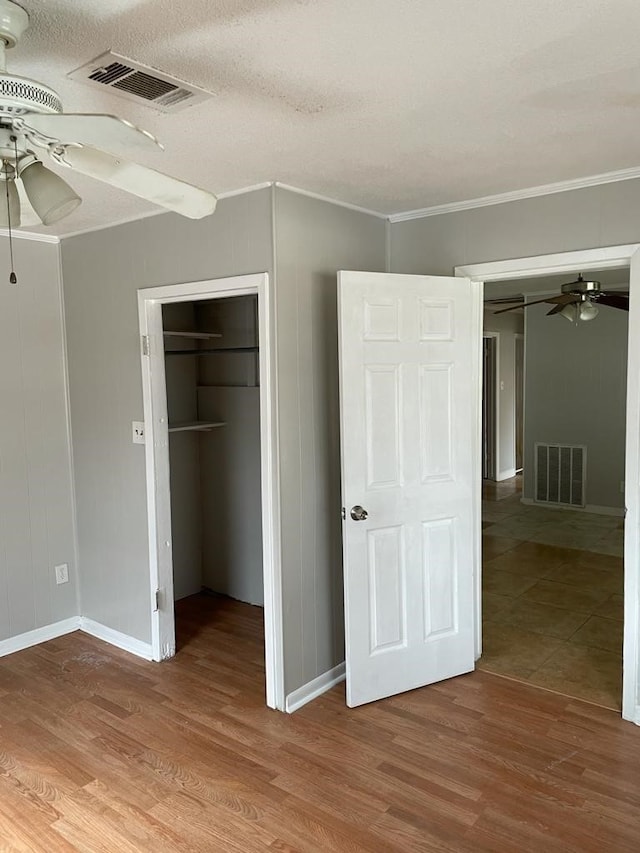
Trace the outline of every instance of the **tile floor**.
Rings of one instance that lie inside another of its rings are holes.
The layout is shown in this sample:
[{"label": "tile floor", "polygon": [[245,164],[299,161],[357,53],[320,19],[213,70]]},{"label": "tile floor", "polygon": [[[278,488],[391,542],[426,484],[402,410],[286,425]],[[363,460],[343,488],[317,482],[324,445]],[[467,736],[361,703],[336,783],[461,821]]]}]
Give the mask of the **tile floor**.
[{"label": "tile floor", "polygon": [[502,483],[485,483],[483,491],[483,655],[477,666],[481,669],[502,674],[615,709],[620,709],[623,611],[623,523],[621,518],[524,505],[520,501],[520,479],[516,478]]}]

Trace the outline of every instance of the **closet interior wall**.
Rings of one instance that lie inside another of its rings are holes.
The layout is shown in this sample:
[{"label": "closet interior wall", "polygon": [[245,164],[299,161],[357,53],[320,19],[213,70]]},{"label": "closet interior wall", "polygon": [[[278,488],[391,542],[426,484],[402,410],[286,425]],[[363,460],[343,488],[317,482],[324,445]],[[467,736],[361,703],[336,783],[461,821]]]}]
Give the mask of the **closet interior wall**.
[{"label": "closet interior wall", "polygon": [[[253,604],[263,606],[260,456],[260,443],[257,299],[252,296],[163,305],[167,399],[169,419],[172,529],[174,572],[174,595],[176,600],[207,589]],[[176,337],[167,332],[195,332],[221,335],[207,339]],[[192,351],[217,350],[197,355]],[[190,354],[169,355],[179,350]]]}]

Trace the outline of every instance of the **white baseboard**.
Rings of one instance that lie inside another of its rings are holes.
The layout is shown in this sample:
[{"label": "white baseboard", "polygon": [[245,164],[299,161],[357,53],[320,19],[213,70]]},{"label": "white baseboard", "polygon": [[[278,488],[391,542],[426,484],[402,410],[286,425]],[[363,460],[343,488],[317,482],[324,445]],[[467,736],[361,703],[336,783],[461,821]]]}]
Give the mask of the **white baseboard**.
[{"label": "white baseboard", "polygon": [[511,468],[506,470],[498,472],[496,476],[496,482],[500,482],[515,477],[517,473],[515,468]]},{"label": "white baseboard", "polygon": [[621,507],[613,507],[594,505],[586,505],[582,507],[560,504],[556,504],[539,501],[529,498],[521,497],[521,503],[525,505],[537,506],[555,510],[565,510],[595,514],[609,516],[624,517],[625,513],[625,509]]},{"label": "white baseboard", "polygon": [[307,683],[286,696],[285,703],[285,709],[287,713],[292,713],[330,689],[345,679],[345,663],[343,662]]},{"label": "white baseboard", "polygon": [[74,616],[18,635],[14,637],[0,641],[0,656],[4,656],[59,637],[77,630],[80,628],[80,617]]},{"label": "white baseboard", "polygon": [[79,628],[84,632],[132,654],[147,660],[152,660],[153,656],[151,644],[146,643],[130,636],[108,627],[91,619],[84,617],[80,617],[79,622]]}]

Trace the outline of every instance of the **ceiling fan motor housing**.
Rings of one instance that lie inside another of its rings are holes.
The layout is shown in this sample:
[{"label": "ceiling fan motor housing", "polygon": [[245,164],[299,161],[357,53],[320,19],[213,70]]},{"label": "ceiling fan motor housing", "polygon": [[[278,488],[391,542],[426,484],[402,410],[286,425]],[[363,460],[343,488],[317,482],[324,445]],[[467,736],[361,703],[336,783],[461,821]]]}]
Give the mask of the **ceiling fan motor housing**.
[{"label": "ceiling fan motor housing", "polygon": [[0,72],[0,118],[4,115],[9,116],[20,116],[30,112],[43,113],[62,113],[62,102],[55,91],[37,81],[18,76]]},{"label": "ceiling fan motor housing", "polygon": [[599,295],[601,290],[601,284],[597,281],[587,281],[579,277],[580,278],[576,281],[561,285],[561,292],[564,294],[572,294],[577,296],[592,297]]},{"label": "ceiling fan motor housing", "polygon": [[21,6],[9,0],[0,0],[0,119],[4,116],[19,116],[29,112],[46,113],[62,113],[62,104],[56,92],[38,81],[7,73],[5,63],[5,50],[15,46],[29,24],[29,16]]}]

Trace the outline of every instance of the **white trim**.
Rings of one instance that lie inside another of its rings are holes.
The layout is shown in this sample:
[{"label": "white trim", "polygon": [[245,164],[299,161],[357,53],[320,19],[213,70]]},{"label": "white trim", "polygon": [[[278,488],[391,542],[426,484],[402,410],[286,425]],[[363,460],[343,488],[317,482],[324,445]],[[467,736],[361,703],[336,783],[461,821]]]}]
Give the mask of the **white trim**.
[{"label": "white trim", "polygon": [[76,631],[80,628],[80,617],[74,616],[15,636],[4,640],[0,641],[0,656],[11,654],[70,633]]},{"label": "white trim", "polygon": [[168,213],[168,210],[162,208],[140,213],[117,220],[83,228],[74,231],[61,234],[57,239],[61,241],[78,236],[128,224],[154,217],[160,215]]},{"label": "white trim", "polygon": [[341,682],[345,680],[345,662],[343,662],[310,681],[286,696],[285,709],[287,713],[292,713],[311,701],[329,690]]},{"label": "white trim", "polygon": [[[455,275],[481,282],[576,271],[586,272],[605,268],[630,267],[630,288],[627,381],[625,463],[625,489],[626,519],[624,537],[624,626],[622,715],[625,720],[635,721],[640,697],[640,485],[640,384],[635,380],[640,372],[640,287],[640,244],[625,245],[468,265],[455,266]],[[481,503],[476,504],[476,525],[481,523]],[[476,602],[476,623],[481,623],[481,605]],[[482,382],[479,366],[475,373],[478,386]]]},{"label": "white trim", "polygon": [[617,507],[593,505],[588,504],[583,507],[563,504],[554,504],[529,498],[522,497],[520,501],[523,505],[532,506],[538,506],[546,509],[587,513],[599,515],[621,517],[625,517],[625,510],[621,507]]},{"label": "white trim", "polygon": [[150,661],[154,659],[151,644],[139,640],[88,618],[84,617],[80,617],[79,622],[79,627],[81,631],[120,649],[124,650],[134,655]]},{"label": "white trim", "polygon": [[630,260],[630,285],[627,374],[625,467],[625,499],[626,511],[624,541],[624,616],[622,712],[625,719],[634,719],[640,699],[640,595],[640,387],[637,378],[640,373],[640,274],[640,252],[636,252]]},{"label": "white trim", "polygon": [[496,482],[501,482],[512,478],[516,476],[516,470],[514,466],[513,468],[504,470],[505,471],[499,471],[496,476]]},{"label": "white trim", "polygon": [[386,220],[390,219],[388,215],[379,211],[374,211],[367,208],[329,197],[313,192],[276,181],[273,185],[277,188],[300,195],[331,204],[351,210],[369,215],[381,219]]},{"label": "white trim", "polygon": [[261,459],[268,473],[268,480],[263,476],[262,504],[270,503],[271,520],[266,526],[263,517],[263,530],[268,526],[270,532],[270,547],[272,571],[269,579],[265,571],[265,606],[269,602],[264,612],[265,626],[265,636],[270,638],[266,643],[265,657],[266,675],[266,698],[268,706],[283,711],[285,703],[284,670],[284,630],[282,564],[280,472],[281,468],[279,412],[277,402],[279,398],[279,374],[277,364],[276,343],[278,339],[278,326],[276,306],[277,276],[277,230],[276,187],[271,184],[271,240],[273,276],[266,293],[267,304],[264,315],[269,325],[266,333],[270,342],[270,362],[266,371],[265,383],[270,382],[270,390],[262,392],[261,401],[269,406],[272,439],[270,443],[269,458]]},{"label": "white trim", "polygon": [[[54,239],[56,243],[66,239],[111,228],[133,223],[160,215],[172,213],[165,208],[161,208],[140,213],[114,221],[79,229],[75,231],[64,233]],[[272,186],[272,182],[265,182],[257,184],[223,193],[217,194],[218,201],[249,193]],[[34,237],[41,237],[37,233]],[[15,237],[19,232],[14,232]]]},{"label": "white trim", "polygon": [[471,487],[473,538],[473,570],[476,619],[474,643],[474,657],[477,661],[482,653],[482,521],[481,517],[482,499],[482,396],[483,344],[483,307],[484,283],[480,282],[472,282],[472,330],[477,336],[477,346],[472,354],[471,375],[479,377],[480,381],[473,384],[474,402],[474,409],[476,413],[476,425],[472,445],[472,456],[473,470]]},{"label": "white trim", "polygon": [[569,191],[598,186],[605,184],[636,179],[640,178],[640,166],[631,168],[573,179],[481,197],[436,205],[389,215],[389,220],[394,223],[440,215],[501,204]]},{"label": "white trim", "polygon": [[[153,660],[160,660],[175,655],[175,620],[173,604],[173,581],[167,409],[162,320],[162,304],[254,294],[258,295],[259,339],[261,466],[265,636],[266,698],[268,706],[284,711],[284,683],[282,587],[280,528],[279,445],[276,386],[275,310],[268,273],[259,273],[225,278],[138,289],[139,333],[149,337],[149,356],[141,354],[144,409],[146,473],[149,541],[150,603]],[[161,590],[159,609],[155,605],[155,592]]]},{"label": "white trim", "polygon": [[[60,243],[60,237],[49,234],[43,234],[36,232],[21,231],[12,229],[12,238],[38,242],[53,243],[55,244]],[[0,228],[0,237],[8,238],[9,234],[8,229],[4,228]]]},{"label": "white trim", "polygon": [[454,271],[456,276],[467,277],[477,281],[491,282],[528,277],[535,277],[573,272],[577,269],[583,271],[608,269],[628,267],[633,256],[640,248],[640,243],[624,245],[513,259],[485,263],[458,265]]}]

